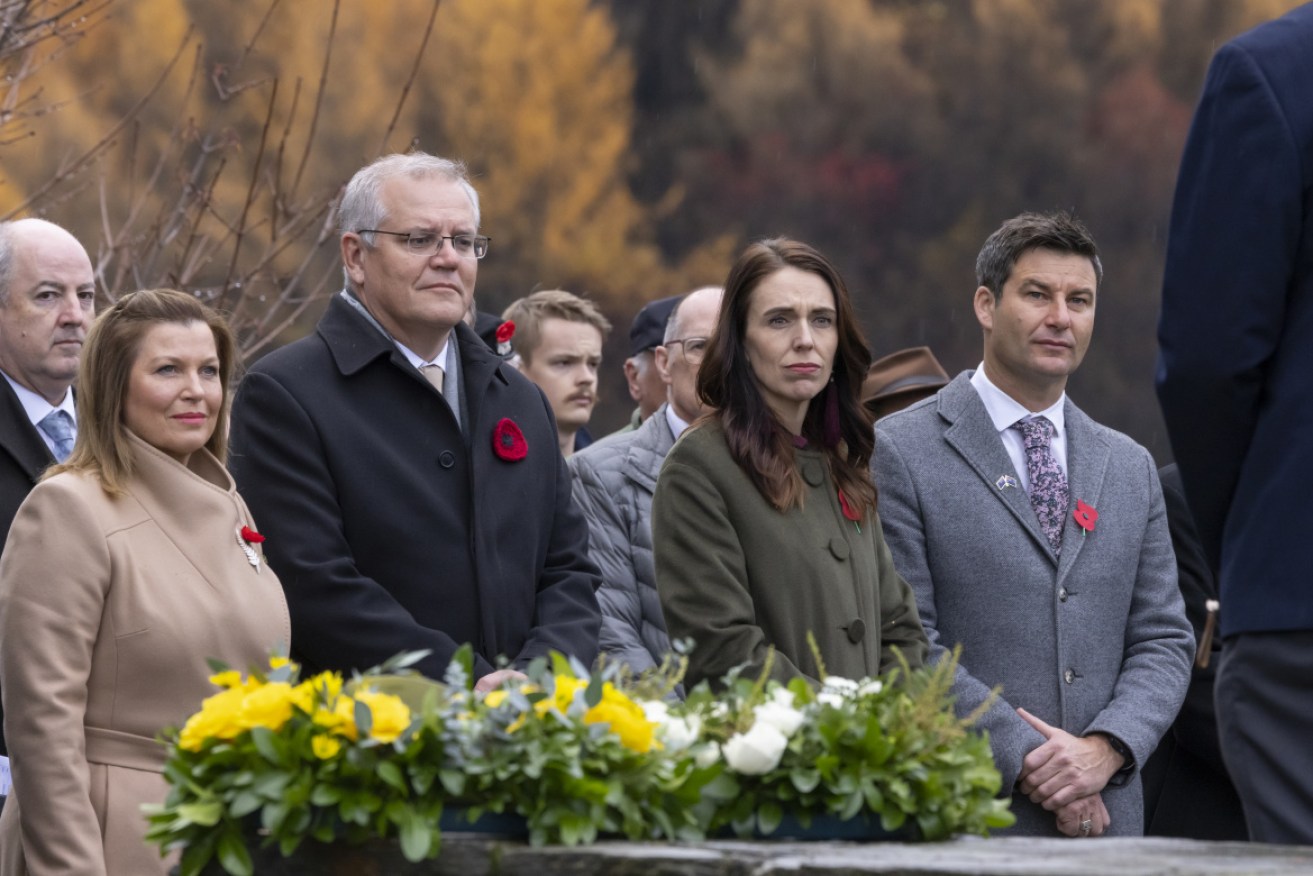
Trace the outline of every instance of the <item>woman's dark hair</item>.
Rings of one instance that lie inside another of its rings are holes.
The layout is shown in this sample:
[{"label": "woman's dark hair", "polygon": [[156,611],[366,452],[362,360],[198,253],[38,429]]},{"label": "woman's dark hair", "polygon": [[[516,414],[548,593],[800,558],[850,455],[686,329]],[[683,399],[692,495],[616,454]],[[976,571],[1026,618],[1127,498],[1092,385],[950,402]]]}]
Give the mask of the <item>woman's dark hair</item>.
[{"label": "woman's dark hair", "polygon": [[871,353],[858,324],[847,288],[835,267],[819,251],[801,242],[782,237],[751,243],[738,258],[727,278],[718,324],[698,376],[698,394],[720,420],[732,455],[772,506],[780,510],[802,506],[805,487],[795,462],[794,438],[774,416],[760,392],[745,350],[745,331],[752,294],[765,278],[789,266],[819,276],[827,283],[834,295],[838,341],[831,382],[808,406],[802,433],[810,445],[824,450],[832,476],[851,506],[863,516],[876,505],[876,491],[868,468],[874,445],[873,420],[860,402],[860,388],[871,361]]}]

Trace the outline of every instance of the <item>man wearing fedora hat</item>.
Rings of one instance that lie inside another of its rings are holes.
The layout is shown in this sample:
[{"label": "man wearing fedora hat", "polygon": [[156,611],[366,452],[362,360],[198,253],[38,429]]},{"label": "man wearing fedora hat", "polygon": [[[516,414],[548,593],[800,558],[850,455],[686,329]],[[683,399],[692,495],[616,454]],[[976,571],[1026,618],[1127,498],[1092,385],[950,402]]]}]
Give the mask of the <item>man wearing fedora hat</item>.
[{"label": "man wearing fedora hat", "polygon": [[949,382],[949,377],[928,346],[919,346],[896,351],[871,363],[862,386],[862,402],[877,420],[934,394]]}]

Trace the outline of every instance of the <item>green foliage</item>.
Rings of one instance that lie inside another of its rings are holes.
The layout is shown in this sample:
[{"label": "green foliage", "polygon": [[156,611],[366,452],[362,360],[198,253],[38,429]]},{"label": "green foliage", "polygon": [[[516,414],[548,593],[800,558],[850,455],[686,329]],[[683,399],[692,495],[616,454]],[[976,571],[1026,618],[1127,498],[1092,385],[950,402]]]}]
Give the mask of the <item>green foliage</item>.
[{"label": "green foliage", "polygon": [[981,833],[1012,823],[986,740],[951,713],[952,664],[877,680],[828,679],[818,691],[799,678],[787,685],[731,672],[722,695],[701,684],[685,700],[635,698],[624,689],[669,692],[677,687],[682,661],[670,661],[658,677],[630,678],[614,664],[590,673],[576,662],[554,654],[529,666],[528,678],[482,696],[467,688],[469,669],[458,655],[444,685],[403,672],[410,655],[345,683],[331,672],[300,682],[295,666],[277,659],[269,672],[244,678],[219,666],[215,681],[227,689],[209,699],[176,737],[164,772],[171,789],[165,804],[151,809],[148,839],[167,849],[182,849],[182,876],[198,873],[212,860],[232,875],[253,871],[247,843],[255,838],[291,856],[303,842],[363,841],[394,836],[408,861],[432,858],[441,850],[440,818],[449,806],[473,821],[486,813],[520,815],[533,843],[573,845],[607,837],[696,841],[718,830],[771,834],[788,814],[807,824],[813,816],[877,819],[887,831],[912,823],[922,838],[936,839],[960,832]]}]

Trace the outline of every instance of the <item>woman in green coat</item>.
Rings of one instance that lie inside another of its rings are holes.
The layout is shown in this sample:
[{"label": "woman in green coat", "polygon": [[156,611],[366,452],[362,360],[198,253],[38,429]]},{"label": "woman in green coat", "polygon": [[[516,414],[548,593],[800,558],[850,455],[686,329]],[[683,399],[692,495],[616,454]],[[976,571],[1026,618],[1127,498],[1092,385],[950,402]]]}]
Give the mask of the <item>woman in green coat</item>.
[{"label": "woman in green coat", "polygon": [[729,273],[716,331],[698,377],[698,393],[713,412],[689,429],[665,459],[653,500],[653,529],[657,587],[671,637],[693,639],[687,682],[716,681],[728,670],[742,664],[748,674],[760,673],[773,646],[772,676],[785,681],[799,675],[818,682],[821,674],[806,637],[814,635],[828,674],[859,678],[884,672],[896,664],[895,648],[915,667],[922,664],[928,646],[911,589],[894,569],[876,512],[876,492],[868,470],[874,443],[872,424],[858,397],[871,358],[841,276],[822,254],[800,242],[777,238],[749,245]]}]

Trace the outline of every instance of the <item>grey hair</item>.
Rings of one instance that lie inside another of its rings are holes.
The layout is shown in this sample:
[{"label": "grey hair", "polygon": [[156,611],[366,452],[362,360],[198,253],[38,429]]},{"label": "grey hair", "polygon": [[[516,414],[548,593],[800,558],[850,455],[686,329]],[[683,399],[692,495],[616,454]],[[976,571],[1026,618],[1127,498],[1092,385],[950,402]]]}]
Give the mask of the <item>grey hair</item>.
[{"label": "grey hair", "polygon": [[7,304],[9,296],[15,249],[15,230],[22,224],[40,224],[50,226],[69,233],[61,226],[40,218],[26,218],[22,219],[0,222],[0,306]]},{"label": "grey hair", "polygon": [[[474,228],[477,232],[480,222],[480,207],[478,194],[470,182],[465,164],[419,151],[405,154],[397,153],[382,157],[357,171],[346,186],[338,211],[338,228],[340,234],[353,233],[363,229],[377,229],[387,218],[380,196],[380,190],[384,182],[392,177],[403,176],[415,180],[441,177],[457,184],[469,197],[473,210]],[[369,247],[375,246],[375,234],[364,234],[360,236]],[[351,289],[351,281],[344,266],[343,272],[346,285]]]},{"label": "grey hair", "polygon": [[0,226],[0,305],[6,304],[9,296],[9,286],[12,270],[14,248],[13,243],[12,222],[2,222]]},{"label": "grey hair", "polygon": [[1096,275],[1096,284],[1102,285],[1103,269],[1096,244],[1089,230],[1069,212],[1060,211],[1050,214],[1027,212],[1008,220],[988,237],[977,258],[976,265],[977,285],[987,288],[996,301],[1018,260],[1026,251],[1039,248],[1053,250],[1060,253],[1086,257],[1090,260]]}]

